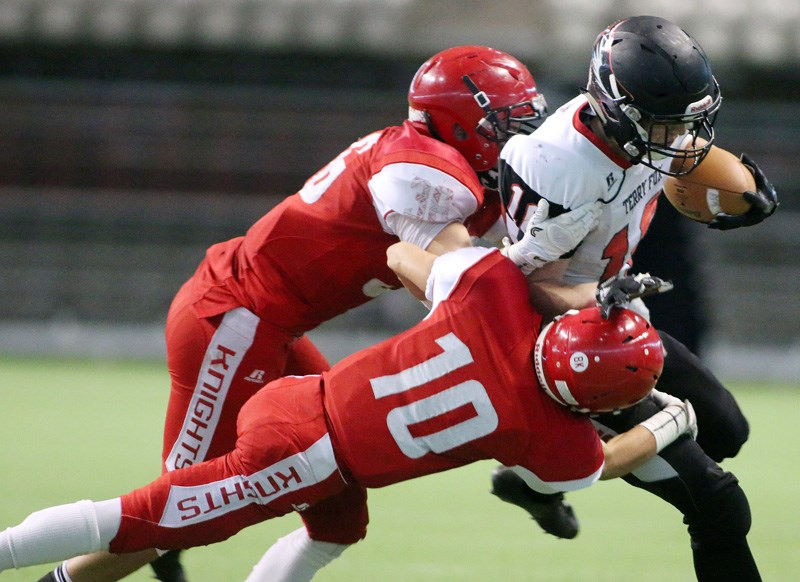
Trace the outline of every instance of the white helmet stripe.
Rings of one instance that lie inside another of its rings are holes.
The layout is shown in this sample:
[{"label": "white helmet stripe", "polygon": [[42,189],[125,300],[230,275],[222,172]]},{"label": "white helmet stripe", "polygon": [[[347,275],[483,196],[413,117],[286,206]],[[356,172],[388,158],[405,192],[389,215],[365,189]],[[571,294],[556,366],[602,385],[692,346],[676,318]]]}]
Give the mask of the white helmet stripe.
[{"label": "white helmet stripe", "polygon": [[546,382],[540,381],[540,385],[544,390],[550,397],[561,405],[566,406],[567,404],[561,397],[552,390]]},{"label": "white helmet stripe", "polygon": [[609,74],[609,87],[615,99],[620,99],[622,96],[619,90],[614,73]]},{"label": "white helmet stripe", "polygon": [[561,380],[556,380],[555,384],[559,394],[563,400],[567,402],[567,404],[574,406],[580,406],[576,399],[575,399],[571,393],[568,385],[565,381]]}]

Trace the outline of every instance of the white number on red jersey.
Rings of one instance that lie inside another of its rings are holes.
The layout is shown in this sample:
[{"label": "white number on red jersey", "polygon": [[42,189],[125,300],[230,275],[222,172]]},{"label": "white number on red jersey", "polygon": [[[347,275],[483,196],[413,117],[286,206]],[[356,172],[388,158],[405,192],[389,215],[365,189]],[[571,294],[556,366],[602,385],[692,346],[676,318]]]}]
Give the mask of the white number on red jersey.
[{"label": "white number on red jersey", "polygon": [[319,200],[330,186],[342,173],[346,168],[345,158],[352,152],[361,153],[368,150],[377,142],[381,135],[381,132],[375,132],[355,142],[342,152],[338,156],[307,180],[303,187],[299,192],[301,199],[306,203],[311,204]]},{"label": "white number on red jersey", "polygon": [[[494,432],[498,425],[498,416],[483,385],[474,379],[447,388],[433,395],[393,409],[388,413],[386,421],[389,430],[402,452],[411,459],[418,459],[429,452],[441,453]],[[443,349],[442,353],[396,374],[375,378],[370,381],[376,399],[411,390],[444,376],[474,361],[468,347],[451,332],[435,341]],[[478,415],[438,431],[424,436],[412,436],[409,426],[449,413],[467,404],[471,404]]]}]

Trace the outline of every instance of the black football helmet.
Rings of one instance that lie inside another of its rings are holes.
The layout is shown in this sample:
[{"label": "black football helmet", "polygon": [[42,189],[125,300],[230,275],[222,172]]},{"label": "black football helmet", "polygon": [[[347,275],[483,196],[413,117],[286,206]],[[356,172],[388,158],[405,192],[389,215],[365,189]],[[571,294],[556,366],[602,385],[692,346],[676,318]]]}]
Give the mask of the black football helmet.
[{"label": "black football helmet", "polygon": [[[596,39],[590,64],[588,85],[585,93],[607,136],[614,140],[628,155],[632,163],[641,163],[671,176],[688,174],[707,154],[714,139],[714,123],[721,101],[720,89],[704,51],[690,35],[672,22],[653,16],[637,16],[621,20],[609,26]],[[664,169],[653,164],[665,158],[674,158],[671,167]]]}]

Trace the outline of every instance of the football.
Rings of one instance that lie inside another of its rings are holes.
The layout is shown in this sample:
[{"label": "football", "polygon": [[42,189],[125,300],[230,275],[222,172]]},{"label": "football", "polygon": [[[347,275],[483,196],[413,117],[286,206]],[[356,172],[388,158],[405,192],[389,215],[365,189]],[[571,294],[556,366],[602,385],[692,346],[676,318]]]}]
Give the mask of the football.
[{"label": "football", "polygon": [[722,212],[733,215],[744,214],[752,206],[743,197],[744,191],[756,191],[755,179],[747,167],[731,152],[712,145],[708,154],[694,170],[686,175],[678,177],[669,176],[665,180],[663,190],[666,197],[678,211],[693,220],[704,223],[710,222],[716,214]]}]

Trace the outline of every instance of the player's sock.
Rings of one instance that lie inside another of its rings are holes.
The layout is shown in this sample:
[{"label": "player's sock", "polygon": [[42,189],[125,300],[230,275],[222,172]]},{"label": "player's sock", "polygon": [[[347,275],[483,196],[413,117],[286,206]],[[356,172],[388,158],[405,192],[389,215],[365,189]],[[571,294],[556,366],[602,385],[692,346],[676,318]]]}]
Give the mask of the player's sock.
[{"label": "player's sock", "polygon": [[510,469],[500,466],[492,474],[492,493],[502,500],[518,506],[527,511],[542,529],[547,533],[563,539],[573,539],[579,533],[579,523],[570,504],[564,501],[563,494],[542,494],[531,489],[524,480]]},{"label": "player's sock", "polygon": [[275,542],[254,567],[246,582],[309,582],[319,570],[339,556],[349,545],[317,541],[310,539],[305,528],[299,528]]},{"label": "player's sock", "polygon": [[172,550],[165,553],[160,556],[150,564],[157,580],[164,582],[188,582],[180,560],[181,550]]},{"label": "player's sock", "polygon": [[38,580],[37,582],[72,582],[71,578],[68,574],[66,568],[66,561],[59,565],[59,566],[49,573]]},{"label": "player's sock", "polygon": [[0,532],[0,571],[56,561],[105,549],[118,530],[121,518],[121,509],[120,498],[97,503],[86,500],[45,509],[31,514],[20,524]]}]

